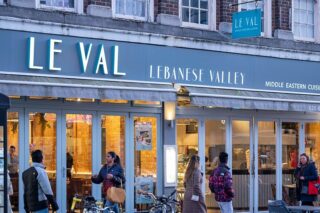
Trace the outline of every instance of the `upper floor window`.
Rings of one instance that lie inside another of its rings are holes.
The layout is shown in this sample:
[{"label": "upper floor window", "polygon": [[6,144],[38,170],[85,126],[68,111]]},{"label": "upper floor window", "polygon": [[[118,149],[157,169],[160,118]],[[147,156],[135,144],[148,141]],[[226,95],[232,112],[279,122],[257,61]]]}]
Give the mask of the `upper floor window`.
[{"label": "upper floor window", "polygon": [[306,40],[313,40],[314,38],[314,13],[315,1],[313,0],[294,0],[293,3],[293,24],[292,26],[295,39],[296,38]]},{"label": "upper floor window", "polygon": [[53,7],[70,8],[74,8],[74,0],[40,0],[41,7],[42,6],[49,6]]},{"label": "upper floor window", "polygon": [[150,6],[152,2],[145,0],[114,0],[115,9],[114,14],[116,17],[123,18],[127,18],[145,21],[148,20],[148,17],[151,17],[151,12],[148,13],[150,10],[151,6]]},{"label": "upper floor window", "polygon": [[202,25],[204,26],[202,27],[208,28],[209,18],[209,7],[208,0],[182,0],[182,22],[188,26],[193,26],[198,27]]},{"label": "upper floor window", "polygon": [[261,31],[263,34],[264,30],[264,2],[263,0],[255,2],[254,2],[251,0],[239,0],[239,11],[245,11],[250,10],[261,9]]}]

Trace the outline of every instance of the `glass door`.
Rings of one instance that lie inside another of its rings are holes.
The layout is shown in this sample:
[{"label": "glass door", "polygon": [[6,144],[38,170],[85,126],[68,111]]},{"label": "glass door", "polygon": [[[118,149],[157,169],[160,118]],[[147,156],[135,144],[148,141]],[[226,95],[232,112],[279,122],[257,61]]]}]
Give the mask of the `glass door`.
[{"label": "glass door", "polygon": [[252,166],[253,152],[253,146],[251,134],[251,130],[250,126],[252,126],[250,120],[232,120],[231,124],[232,132],[232,167],[233,185],[235,192],[235,196],[233,200],[233,205],[235,212],[252,212],[253,202],[253,170]]},{"label": "glass door", "polygon": [[41,111],[28,112],[28,128],[29,138],[28,136],[29,144],[29,151],[30,153],[28,157],[29,166],[33,165],[32,164],[31,153],[36,150],[41,150],[43,154],[43,163],[46,167],[46,169],[49,179],[52,190],[55,196],[57,195],[56,181],[57,179],[57,115],[56,113]]},{"label": "glass door", "polygon": [[297,205],[296,194],[295,189],[296,183],[295,185],[294,171],[298,164],[299,160],[299,155],[302,151],[301,149],[304,145],[298,142],[303,140],[300,139],[300,128],[302,127],[301,123],[297,122],[282,122],[281,124],[282,152],[282,199],[290,205]]},{"label": "glass door", "polygon": [[219,153],[226,150],[226,120],[222,119],[221,120],[217,119],[215,120],[211,119],[205,121],[205,200],[207,207],[209,213],[213,213],[220,212],[219,207],[214,198],[214,196],[211,192],[209,188],[209,177],[215,168],[217,168],[219,164]]},{"label": "glass door", "polygon": [[256,135],[255,140],[257,140],[257,146],[253,146],[257,154],[254,158],[255,168],[258,168],[254,170],[255,178],[255,183],[254,185],[257,190],[254,191],[254,200],[255,208],[253,209],[258,209],[258,211],[268,211],[268,200],[276,200],[276,158],[276,140],[276,135],[277,130],[275,121],[258,121],[255,125],[255,130]]},{"label": "glass door", "polygon": [[188,162],[191,156],[196,154],[197,156],[199,153],[199,142],[198,123],[199,123],[197,119],[185,118],[181,118],[176,120],[177,143],[178,157],[178,161],[177,190],[179,197],[179,199],[183,199],[184,191],[185,191],[184,184],[184,177]]},{"label": "glass door", "polygon": [[91,180],[92,172],[92,114],[75,114],[69,113],[65,115],[65,142],[62,147],[63,152],[62,152],[64,156],[61,156],[63,160],[62,175],[62,179],[66,186],[66,205],[67,212],[69,212],[72,201],[72,199],[76,194],[81,196],[90,195],[92,194],[91,190],[92,186]]},{"label": "glass door", "polygon": [[[126,171],[126,116],[122,115],[106,115],[104,114],[100,116],[101,126],[101,164],[98,169],[100,170],[102,166],[106,163],[108,152],[115,152],[115,154],[119,156],[120,160],[120,165],[123,169],[125,175]],[[101,183],[99,190],[103,198],[105,193]],[[125,205],[121,204],[120,206],[120,212],[125,212]],[[122,187],[125,189],[125,184],[123,183]]]}]

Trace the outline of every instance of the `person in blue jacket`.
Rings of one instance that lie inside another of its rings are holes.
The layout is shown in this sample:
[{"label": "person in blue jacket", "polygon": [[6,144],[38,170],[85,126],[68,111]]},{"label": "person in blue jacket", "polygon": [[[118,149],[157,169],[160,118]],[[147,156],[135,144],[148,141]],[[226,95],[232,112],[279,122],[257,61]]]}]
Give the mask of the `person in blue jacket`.
[{"label": "person in blue jacket", "polygon": [[313,205],[313,201],[317,201],[317,195],[309,195],[308,192],[308,187],[309,181],[317,180],[318,178],[318,173],[314,163],[310,161],[308,156],[304,153],[300,155],[300,161],[297,167],[294,172],[294,175],[296,179],[297,201],[302,201],[302,205],[314,206]]},{"label": "person in blue jacket", "polygon": [[[98,184],[103,183],[103,187],[104,197],[106,198],[107,191],[110,187],[114,186],[115,187],[122,187],[125,182],[124,172],[122,167],[121,164],[119,156],[114,153],[116,152],[111,151],[107,153],[106,158],[106,163],[100,170],[98,174],[99,175],[93,175],[91,179],[93,183]],[[117,203],[112,203],[111,201],[107,200],[106,201],[105,207],[106,206],[112,207],[112,208],[115,213],[119,213],[119,207]]]}]

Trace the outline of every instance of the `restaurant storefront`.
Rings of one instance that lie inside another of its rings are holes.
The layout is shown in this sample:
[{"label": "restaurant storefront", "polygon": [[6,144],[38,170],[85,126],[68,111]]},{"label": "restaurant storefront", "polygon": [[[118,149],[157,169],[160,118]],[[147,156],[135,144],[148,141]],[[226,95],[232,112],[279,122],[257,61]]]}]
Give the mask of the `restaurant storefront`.
[{"label": "restaurant storefront", "polygon": [[[69,208],[72,197],[76,194],[92,194],[97,198],[101,197],[101,187],[90,182],[91,175],[97,173],[104,162],[107,151],[114,151],[120,156],[126,179],[126,202],[122,208],[127,212],[147,210],[151,201],[136,192],[143,190],[160,195],[178,188],[178,196],[183,197],[183,174],[189,157],[193,154],[200,154],[202,170],[206,175],[203,187],[208,208],[213,211],[217,208],[207,185],[208,176],[214,167],[219,152],[225,150],[230,154],[229,164],[232,169],[236,194],[234,205],[236,211],[255,212],[266,210],[268,199],[282,199],[285,190],[289,194],[294,182],[292,174],[297,164],[299,153],[307,152],[320,168],[320,159],[318,155],[320,147],[320,104],[317,62],[247,55],[101,39],[8,30],[1,30],[0,92],[11,97],[11,106],[8,116],[8,150],[13,146],[12,156],[16,156],[17,168],[10,171],[14,189],[11,201],[15,211],[23,211],[23,187],[20,173],[30,165],[30,151],[37,149],[43,150],[49,178],[62,213]],[[175,112],[171,118],[167,117],[170,103]]]}]

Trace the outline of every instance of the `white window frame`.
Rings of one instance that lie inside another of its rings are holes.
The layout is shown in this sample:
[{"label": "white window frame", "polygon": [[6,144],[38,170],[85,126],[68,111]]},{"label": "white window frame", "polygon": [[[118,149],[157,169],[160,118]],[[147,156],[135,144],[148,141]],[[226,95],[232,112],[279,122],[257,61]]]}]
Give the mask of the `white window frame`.
[{"label": "white window frame", "polygon": [[216,0],[208,0],[208,23],[207,25],[201,24],[192,23],[188,22],[183,22],[182,19],[182,0],[179,0],[179,18],[181,21],[181,26],[183,27],[187,27],[199,29],[210,30],[216,30]]},{"label": "white window frame", "polygon": [[315,42],[320,43],[320,25],[319,27],[320,23],[320,5],[319,1],[315,1],[314,16],[314,27],[315,25],[314,32],[314,36]]},{"label": "white window frame", "polygon": [[83,0],[75,0],[74,3],[74,8],[68,8],[53,6],[49,6],[41,4],[40,5],[40,0],[36,0],[36,8],[40,9],[49,10],[56,10],[68,12],[74,12],[79,14],[83,14]]},{"label": "white window frame", "polygon": [[308,41],[312,42],[317,41],[319,42],[319,29],[318,24],[320,23],[318,19],[319,15],[319,1],[313,0],[308,0],[310,1],[314,1],[314,36],[313,38],[304,37],[296,36],[294,32],[294,0],[292,0],[292,7],[291,23],[293,36],[295,40]]},{"label": "white window frame", "polygon": [[116,12],[116,1],[118,0],[112,0],[112,16],[113,18],[126,19],[134,20],[139,21],[154,22],[154,0],[146,0],[146,9],[145,13],[147,15],[144,17],[130,15],[118,14]]},{"label": "white window frame", "polygon": [[[271,38],[272,36],[272,1],[268,0],[260,0],[263,1],[263,24],[264,32],[261,32],[261,36]],[[238,0],[238,11],[241,12],[241,6],[243,5],[239,4],[243,2],[242,0]],[[252,0],[248,0],[246,1],[250,1]]]}]

